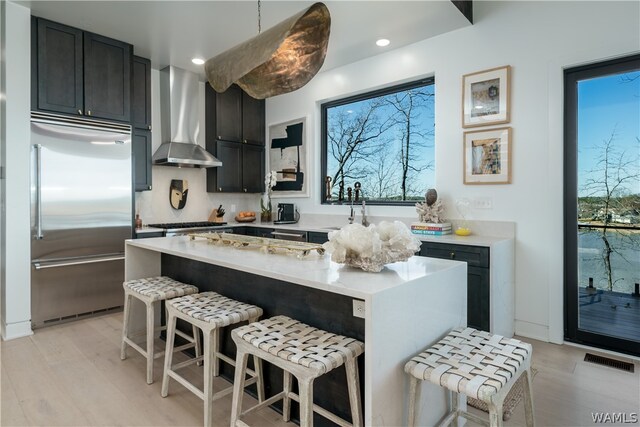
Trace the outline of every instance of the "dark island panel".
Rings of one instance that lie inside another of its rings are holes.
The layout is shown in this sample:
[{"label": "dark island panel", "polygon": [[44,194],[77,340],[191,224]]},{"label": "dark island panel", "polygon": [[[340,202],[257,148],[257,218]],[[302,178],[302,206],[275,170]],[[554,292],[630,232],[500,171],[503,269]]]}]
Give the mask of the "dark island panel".
[{"label": "dark island panel", "polygon": [[[253,274],[163,253],[161,270],[162,274],[183,282],[197,286],[201,292],[214,291],[233,299],[259,306],[264,310],[263,318],[279,315],[285,315],[315,327],[331,332],[355,338],[364,342],[365,331],[364,319],[353,317],[352,312],[352,298],[341,295]],[[317,379],[314,385],[314,403],[315,403],[347,420],[351,420],[346,377],[344,367],[340,367]],[[282,390],[282,371],[274,366],[264,363],[265,391],[267,397],[274,395]],[[226,328],[221,337],[221,349],[227,355],[235,358],[235,346],[230,336],[230,328]],[[232,383],[234,370],[225,363],[221,363],[221,375]],[[360,385],[362,395],[364,390],[364,357],[360,356],[358,361],[360,374]],[[335,424],[314,413],[314,426],[331,426]],[[299,416],[298,405],[292,402],[292,419],[297,421]],[[281,402],[274,407],[281,412]],[[291,262],[299,262],[293,258]],[[298,390],[294,380],[294,388]]]}]

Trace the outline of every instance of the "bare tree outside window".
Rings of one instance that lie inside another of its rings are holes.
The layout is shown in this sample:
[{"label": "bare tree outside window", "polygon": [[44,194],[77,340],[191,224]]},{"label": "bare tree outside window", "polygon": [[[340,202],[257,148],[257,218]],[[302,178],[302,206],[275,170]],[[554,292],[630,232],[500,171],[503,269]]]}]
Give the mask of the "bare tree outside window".
[{"label": "bare tree outside window", "polygon": [[325,134],[326,146],[326,176],[331,177],[333,186],[331,190],[332,202],[338,199],[340,184],[342,184],[346,201],[348,187],[354,187],[355,182],[361,182],[365,200],[385,203],[404,202],[422,199],[427,188],[434,186],[435,161],[434,156],[434,84],[430,82],[402,87],[395,91],[389,89],[382,94],[376,92],[343,102],[339,101],[323,106],[326,110]]}]

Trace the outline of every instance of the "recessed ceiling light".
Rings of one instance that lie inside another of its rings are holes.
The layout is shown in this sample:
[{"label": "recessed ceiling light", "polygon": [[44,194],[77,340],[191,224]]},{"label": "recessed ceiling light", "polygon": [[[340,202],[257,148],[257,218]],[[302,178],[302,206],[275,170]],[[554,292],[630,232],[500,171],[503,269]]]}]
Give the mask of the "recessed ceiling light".
[{"label": "recessed ceiling light", "polygon": [[390,44],[390,41],[388,39],[384,39],[384,38],[376,41],[376,45],[382,47],[384,47]]},{"label": "recessed ceiling light", "polygon": [[199,58],[195,57],[197,58],[192,58],[192,63],[196,64],[197,65],[203,65],[205,62],[205,60],[201,58]]}]

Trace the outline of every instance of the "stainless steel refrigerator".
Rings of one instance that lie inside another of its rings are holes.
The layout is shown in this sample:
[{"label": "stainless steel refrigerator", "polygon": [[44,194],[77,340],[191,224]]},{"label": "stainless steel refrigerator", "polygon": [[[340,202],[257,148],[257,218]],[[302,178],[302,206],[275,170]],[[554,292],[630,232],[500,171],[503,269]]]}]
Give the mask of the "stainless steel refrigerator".
[{"label": "stainless steel refrigerator", "polygon": [[32,208],[31,273],[32,326],[36,328],[51,323],[123,305],[122,283],[124,276],[124,241],[132,236],[132,184],[131,131],[128,125],[94,121],[37,113],[32,113],[31,120],[32,165],[31,204]]}]

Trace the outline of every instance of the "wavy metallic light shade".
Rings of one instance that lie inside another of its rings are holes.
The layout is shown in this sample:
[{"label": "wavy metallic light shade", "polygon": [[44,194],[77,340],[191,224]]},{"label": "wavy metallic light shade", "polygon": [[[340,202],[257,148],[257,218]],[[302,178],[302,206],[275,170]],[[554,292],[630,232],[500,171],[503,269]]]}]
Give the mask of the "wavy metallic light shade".
[{"label": "wavy metallic light shade", "polygon": [[206,61],[205,70],[209,82],[216,92],[223,92],[235,82],[247,93],[258,100],[294,91],[300,88],[312,79],[322,66],[325,58],[329,39],[331,18],[328,8],[322,3],[318,2],[247,41],[228,50]]}]

